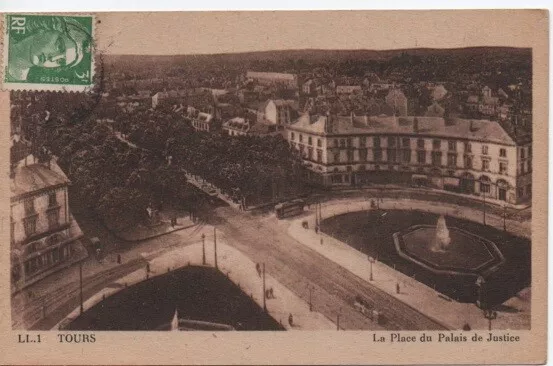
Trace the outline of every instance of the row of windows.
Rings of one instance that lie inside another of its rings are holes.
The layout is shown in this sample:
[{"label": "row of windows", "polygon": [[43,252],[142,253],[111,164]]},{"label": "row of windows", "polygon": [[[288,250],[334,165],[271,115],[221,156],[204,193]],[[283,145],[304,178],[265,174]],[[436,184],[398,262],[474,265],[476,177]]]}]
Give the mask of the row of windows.
[{"label": "row of windows", "polygon": [[[24,218],[23,221],[25,236],[29,237],[37,233],[37,223],[39,215],[37,212]],[[59,219],[60,207],[53,207],[47,211],[48,229],[51,230],[58,228],[60,226]],[[15,227],[16,223],[12,221],[11,226],[11,234],[12,240],[14,237]]]},{"label": "row of windows", "polygon": [[[24,207],[25,215],[28,216],[33,215],[36,213],[35,206],[35,200],[34,198],[31,198],[24,200]],[[48,195],[48,207],[54,207],[58,205],[56,193],[51,191]]]},{"label": "row of windows", "polygon": [[[394,149],[388,149],[387,152],[388,158],[387,162],[394,162],[411,163],[411,150],[407,149],[400,150],[400,154],[397,154],[398,151]],[[442,166],[442,151],[431,151],[431,163],[435,166]],[[448,153],[447,158],[447,166],[453,167],[457,167],[457,154]],[[427,160],[427,151],[417,151],[417,164],[426,164]],[[470,169],[474,169],[473,160],[473,156],[469,155],[464,155],[464,168]],[[481,170],[486,171],[490,171],[490,160],[484,157],[481,161]],[[499,163],[499,174],[507,174],[508,163],[503,161]],[[383,161],[382,149],[374,149],[374,161]],[[367,150],[359,150],[359,161],[367,161]],[[347,156],[346,161],[350,162],[354,161],[353,151],[347,151]],[[334,162],[340,162],[341,158],[339,153],[333,153]]]},{"label": "row of windows", "polygon": [[[397,147],[406,148],[410,147],[410,137],[401,137],[389,136],[387,139],[388,147]],[[339,147],[343,148],[348,147],[353,147],[352,138],[337,138],[333,140],[333,147]],[[432,148],[435,150],[441,150],[442,140],[438,139],[432,139]],[[448,146],[448,151],[457,151],[457,141],[453,140],[447,140]],[[381,137],[377,136],[373,136],[373,146],[377,148],[381,147]],[[464,142],[463,145],[465,153],[472,153],[472,146],[470,142]],[[359,139],[360,147],[364,147],[367,146],[368,137],[362,135]],[[425,149],[425,139],[417,139],[417,149]],[[481,151],[482,155],[489,155],[489,149],[488,145],[481,145]],[[505,148],[500,148],[499,153],[499,157],[506,157],[507,153]],[[307,140],[308,146],[313,144],[312,138],[310,135]],[[321,139],[317,139],[317,146],[322,148],[322,143]],[[295,141],[295,133],[291,131],[291,140]],[[299,142],[303,142],[303,135],[299,133]],[[524,149],[521,149],[521,157],[524,158]]]}]

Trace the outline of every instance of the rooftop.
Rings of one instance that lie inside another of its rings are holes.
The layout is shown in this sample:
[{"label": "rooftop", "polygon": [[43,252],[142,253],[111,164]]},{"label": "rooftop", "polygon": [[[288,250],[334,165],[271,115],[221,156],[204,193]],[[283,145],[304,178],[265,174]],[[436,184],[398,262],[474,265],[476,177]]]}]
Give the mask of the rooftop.
[{"label": "rooftop", "polygon": [[402,134],[456,138],[486,141],[509,145],[515,145],[515,141],[511,137],[498,122],[485,120],[473,120],[453,118],[447,119],[440,117],[415,117],[411,116],[405,117],[383,116],[325,116],[321,115],[315,116],[305,114],[289,127],[294,130],[318,134],[333,135],[368,134]]},{"label": "rooftop", "polygon": [[29,165],[25,165],[25,160],[20,161],[15,169],[15,177],[10,180],[10,186],[12,197],[16,197],[22,195],[42,190],[48,188],[62,185],[66,185],[70,183],[68,178],[53,160],[50,163],[50,168],[44,164],[34,163],[34,159],[31,154],[27,158]]}]

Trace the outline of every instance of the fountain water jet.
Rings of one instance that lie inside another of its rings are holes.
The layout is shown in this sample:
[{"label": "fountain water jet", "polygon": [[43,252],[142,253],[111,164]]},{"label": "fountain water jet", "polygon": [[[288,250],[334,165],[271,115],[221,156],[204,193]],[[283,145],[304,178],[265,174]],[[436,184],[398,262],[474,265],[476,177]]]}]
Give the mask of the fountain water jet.
[{"label": "fountain water jet", "polygon": [[450,244],[451,242],[449,231],[446,225],[446,221],[444,216],[441,214],[437,222],[436,229],[436,234],[432,244],[431,250],[435,252],[445,252]]}]

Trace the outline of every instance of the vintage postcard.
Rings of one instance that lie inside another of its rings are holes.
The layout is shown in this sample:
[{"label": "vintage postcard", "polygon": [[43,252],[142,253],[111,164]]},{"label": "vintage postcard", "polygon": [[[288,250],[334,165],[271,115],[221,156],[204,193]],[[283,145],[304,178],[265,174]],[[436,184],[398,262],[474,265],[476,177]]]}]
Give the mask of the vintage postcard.
[{"label": "vintage postcard", "polygon": [[548,11],[540,10],[446,11],[334,11],[3,14],[0,92],[1,142],[1,279],[0,362],[8,364],[514,364],[546,362],[547,259]]}]

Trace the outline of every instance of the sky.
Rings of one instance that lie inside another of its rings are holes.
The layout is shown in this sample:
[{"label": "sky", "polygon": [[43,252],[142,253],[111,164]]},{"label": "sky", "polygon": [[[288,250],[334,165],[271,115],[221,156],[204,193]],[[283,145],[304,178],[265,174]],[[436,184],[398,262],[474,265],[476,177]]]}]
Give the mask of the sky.
[{"label": "sky", "polygon": [[499,46],[530,47],[533,36],[538,32],[540,12],[536,11],[484,11],[476,12],[455,10],[434,12],[384,11],[302,12],[298,11],[276,12],[272,11],[258,12],[202,12],[112,13],[97,13],[96,41],[99,51],[108,54],[207,54],[289,49],[394,49],[419,47],[446,48],[477,46]]}]

